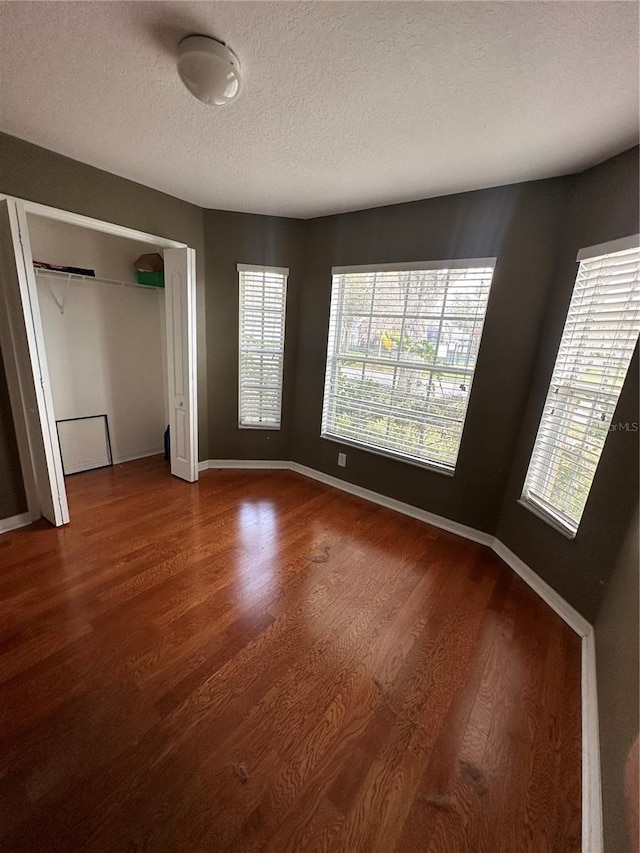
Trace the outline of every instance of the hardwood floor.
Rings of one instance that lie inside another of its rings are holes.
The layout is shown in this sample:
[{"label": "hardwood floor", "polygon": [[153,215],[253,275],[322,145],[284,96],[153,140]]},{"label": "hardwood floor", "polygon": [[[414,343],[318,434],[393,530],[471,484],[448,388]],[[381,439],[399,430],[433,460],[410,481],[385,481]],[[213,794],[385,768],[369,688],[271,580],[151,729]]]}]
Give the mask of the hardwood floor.
[{"label": "hardwood floor", "polygon": [[195,486],[171,478],[156,457],[67,479],[72,524],[56,531],[44,522],[0,537],[0,848],[4,851],[216,851],[221,853],[335,851],[514,853],[580,850],[580,641],[490,550],[289,472],[207,471]]}]

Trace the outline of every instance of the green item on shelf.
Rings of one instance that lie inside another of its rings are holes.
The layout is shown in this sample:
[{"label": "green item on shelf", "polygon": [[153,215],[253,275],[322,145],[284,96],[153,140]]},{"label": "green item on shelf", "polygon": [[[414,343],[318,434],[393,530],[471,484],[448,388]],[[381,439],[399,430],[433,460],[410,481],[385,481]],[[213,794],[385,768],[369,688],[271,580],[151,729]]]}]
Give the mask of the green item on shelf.
[{"label": "green item on shelf", "polygon": [[164,287],[164,273],[161,271],[145,271],[137,270],[136,272],[138,283],[144,285],[162,288]]},{"label": "green item on shelf", "polygon": [[156,287],[164,287],[164,264],[162,254],[156,253],[143,254],[138,257],[134,264],[136,271],[138,283],[144,285]]}]

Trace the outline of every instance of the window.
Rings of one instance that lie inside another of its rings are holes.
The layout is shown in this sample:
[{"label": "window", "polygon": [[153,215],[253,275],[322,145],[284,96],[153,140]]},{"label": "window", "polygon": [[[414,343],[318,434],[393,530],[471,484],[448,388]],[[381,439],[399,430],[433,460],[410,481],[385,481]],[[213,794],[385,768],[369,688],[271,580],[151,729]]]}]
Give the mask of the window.
[{"label": "window", "polygon": [[460,445],[493,272],[495,259],[334,269],[321,435],[448,473],[454,471]]},{"label": "window", "polygon": [[246,428],[279,429],[281,424],[282,390],[284,351],[286,292],[288,269],[238,264],[239,275],[239,426]]},{"label": "window", "polygon": [[637,247],[637,237],[626,240],[580,252],[578,256],[580,263],[564,329],[524,486],[522,502],[570,538],[576,535],[638,336],[640,324],[640,251]]}]

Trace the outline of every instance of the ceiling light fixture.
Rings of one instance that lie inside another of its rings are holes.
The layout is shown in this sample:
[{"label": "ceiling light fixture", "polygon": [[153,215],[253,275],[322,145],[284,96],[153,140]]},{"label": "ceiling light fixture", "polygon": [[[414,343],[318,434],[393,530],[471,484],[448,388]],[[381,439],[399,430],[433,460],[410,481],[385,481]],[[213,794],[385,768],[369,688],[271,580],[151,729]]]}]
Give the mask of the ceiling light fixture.
[{"label": "ceiling light fixture", "polygon": [[210,37],[202,36],[188,36],[180,42],[178,56],[178,73],[183,83],[194,96],[206,104],[220,106],[233,102],[238,96],[241,89],[240,63],[233,51],[224,44]]}]

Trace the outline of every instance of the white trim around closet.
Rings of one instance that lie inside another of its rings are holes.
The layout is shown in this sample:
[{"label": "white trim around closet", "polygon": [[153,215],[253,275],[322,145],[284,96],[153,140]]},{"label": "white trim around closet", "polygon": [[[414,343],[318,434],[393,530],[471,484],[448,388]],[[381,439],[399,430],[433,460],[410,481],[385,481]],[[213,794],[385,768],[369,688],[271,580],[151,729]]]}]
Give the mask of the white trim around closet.
[{"label": "white trim around closet", "polygon": [[134,229],[121,225],[45,205],[0,193],[0,198],[10,199],[22,203],[25,213],[44,217],[91,230],[97,230],[104,233],[164,248],[185,248],[188,244]]}]

